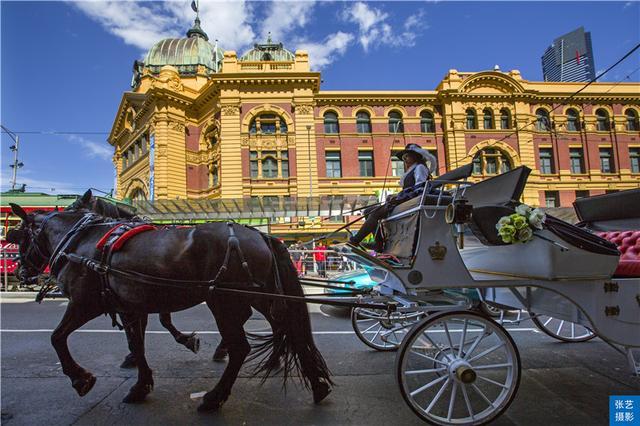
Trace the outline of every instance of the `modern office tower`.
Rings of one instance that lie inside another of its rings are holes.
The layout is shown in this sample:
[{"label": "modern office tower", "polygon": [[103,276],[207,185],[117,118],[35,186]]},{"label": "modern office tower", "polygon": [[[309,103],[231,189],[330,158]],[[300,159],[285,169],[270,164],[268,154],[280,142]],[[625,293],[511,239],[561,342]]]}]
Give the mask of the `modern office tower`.
[{"label": "modern office tower", "polygon": [[583,26],[573,31],[555,39],[553,43],[547,49],[542,57],[543,77],[545,81],[569,82],[572,81],[589,81],[595,78],[595,69],[590,32],[585,32]]}]

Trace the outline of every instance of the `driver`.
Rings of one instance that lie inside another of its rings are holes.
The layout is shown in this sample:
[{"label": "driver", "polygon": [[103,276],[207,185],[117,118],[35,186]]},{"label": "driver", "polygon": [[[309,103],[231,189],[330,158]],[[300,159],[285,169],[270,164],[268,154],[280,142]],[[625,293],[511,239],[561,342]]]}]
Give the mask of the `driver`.
[{"label": "driver", "polygon": [[437,161],[435,157],[426,150],[413,143],[406,145],[404,150],[396,154],[396,157],[404,162],[405,172],[402,176],[399,182],[403,189],[397,194],[388,197],[385,204],[365,210],[366,220],[358,232],[354,235],[350,237],[349,242],[354,245],[359,245],[366,236],[375,231],[378,221],[387,217],[394,207],[421,194],[424,188],[425,182],[431,178],[431,174],[436,168]]}]

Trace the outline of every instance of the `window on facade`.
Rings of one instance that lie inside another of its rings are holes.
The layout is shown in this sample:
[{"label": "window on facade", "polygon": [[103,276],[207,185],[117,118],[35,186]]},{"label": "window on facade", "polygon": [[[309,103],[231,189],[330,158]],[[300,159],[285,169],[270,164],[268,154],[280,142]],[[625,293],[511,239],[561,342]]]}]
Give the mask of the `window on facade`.
[{"label": "window on facade", "polygon": [[547,111],[541,108],[539,108],[536,112],[536,122],[535,127],[537,131],[546,131],[550,130],[550,120],[549,115]]},{"label": "window on facade", "polygon": [[122,156],[122,168],[125,169],[128,167],[128,152],[125,152]]},{"label": "window on facade", "polygon": [[324,132],[327,134],[339,134],[339,126],[338,115],[334,112],[326,112],[324,115]]},{"label": "window on facade", "polygon": [[545,191],[545,206],[549,208],[558,207],[560,206],[559,197],[559,192],[557,191]]},{"label": "window on facade", "polygon": [[389,118],[388,125],[390,133],[403,133],[404,129],[402,117],[401,113],[397,111],[391,111],[388,116]]},{"label": "window on facade", "polygon": [[258,153],[255,151],[251,151],[250,154],[250,174],[251,178],[256,178],[259,176],[258,157]]},{"label": "window on facade", "polygon": [[356,122],[357,132],[362,134],[367,133],[371,133],[372,131],[370,116],[368,112],[364,111],[359,111],[356,115]]},{"label": "window on facade", "polygon": [[473,175],[494,175],[508,171],[512,169],[512,165],[510,160],[506,154],[497,149],[485,148],[477,153],[474,157],[473,162]]},{"label": "window on facade", "polygon": [[493,113],[491,109],[486,107],[483,111],[483,128],[486,129],[492,129],[494,128],[493,117]]},{"label": "window on facade", "polygon": [[401,151],[394,151],[391,155],[391,170],[392,176],[397,177],[401,177],[404,173],[404,162],[401,160],[397,158],[397,154]]},{"label": "window on facade", "polygon": [[576,190],[575,193],[575,198],[577,199],[589,197],[589,195],[590,195],[588,190]]},{"label": "window on facade", "polygon": [[609,116],[608,112],[604,109],[598,109],[596,112],[596,130],[599,131],[609,131],[610,129],[610,125]]},{"label": "window on facade", "polygon": [[501,113],[500,117],[500,121],[501,129],[510,129],[511,127],[510,123],[511,121],[511,116],[510,112],[507,108],[503,108],[500,112]]},{"label": "window on facade", "polygon": [[328,151],[325,153],[326,169],[326,177],[333,178],[341,178],[341,156],[339,151]]},{"label": "window on facade", "polygon": [[260,114],[251,121],[249,127],[249,132],[252,134],[260,133],[265,135],[276,134],[277,130],[282,134],[286,134],[288,130],[286,122],[283,118],[278,115],[269,113]]},{"label": "window on facade", "polygon": [[374,168],[373,155],[373,151],[359,151],[358,156],[360,172],[360,176],[366,177],[370,177],[374,176]]},{"label": "window on facade", "polygon": [[269,179],[269,178],[273,179],[278,177],[278,166],[277,161],[276,152],[272,151],[266,151],[262,153],[263,157],[261,161],[262,169],[262,177]]},{"label": "window on facade", "polygon": [[422,133],[435,133],[435,125],[433,113],[429,111],[424,111],[420,113],[421,119],[420,124]]},{"label": "window on facade", "polygon": [[540,170],[541,174],[551,174],[555,173],[555,167],[553,159],[553,152],[551,148],[541,148],[539,152]]},{"label": "window on facade", "polygon": [[570,170],[572,174],[583,174],[585,169],[584,164],[584,157],[582,148],[570,148]]},{"label": "window on facade", "polygon": [[289,178],[289,170],[288,151],[250,151],[250,174],[252,178],[261,178],[268,179],[285,178]]},{"label": "window on facade", "polygon": [[218,185],[219,183],[219,174],[218,167],[217,163],[213,163],[213,164],[210,170],[209,179],[209,185],[210,187],[214,187]]},{"label": "window on facade", "polygon": [[628,109],[625,111],[626,121],[626,130],[629,131],[638,131],[640,128],[638,117],[638,115],[636,111],[632,109]]},{"label": "window on facade", "polygon": [[474,109],[470,108],[466,110],[466,128],[469,129],[476,129],[477,127],[477,120],[476,113]]},{"label": "window on facade", "polygon": [[629,151],[630,159],[630,163],[631,173],[640,173],[640,148],[630,148]]},{"label": "window on facade", "polygon": [[566,127],[567,131],[579,131],[580,129],[579,116],[578,112],[574,109],[571,109],[567,110],[567,122]]},{"label": "window on facade", "polygon": [[615,169],[613,159],[613,153],[611,148],[599,148],[600,164],[600,169],[602,173],[614,173]]},{"label": "window on facade", "polygon": [[146,195],[144,191],[140,188],[135,188],[132,192],[129,197],[132,201],[141,201],[146,199]]}]

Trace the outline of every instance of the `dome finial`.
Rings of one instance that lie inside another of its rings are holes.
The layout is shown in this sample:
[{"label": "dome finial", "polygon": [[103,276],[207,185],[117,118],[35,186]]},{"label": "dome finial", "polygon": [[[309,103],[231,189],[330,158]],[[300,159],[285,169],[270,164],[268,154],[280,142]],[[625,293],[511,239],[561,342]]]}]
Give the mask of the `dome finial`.
[{"label": "dome finial", "polygon": [[272,44],[271,33],[269,30],[267,40],[267,44]]},{"label": "dome finial", "polygon": [[201,22],[199,18],[199,0],[192,0],[191,5],[192,11],[196,12],[196,16],[193,27],[187,31],[186,35],[190,38],[191,37],[201,37],[208,41],[208,36],[202,29],[200,25]]}]

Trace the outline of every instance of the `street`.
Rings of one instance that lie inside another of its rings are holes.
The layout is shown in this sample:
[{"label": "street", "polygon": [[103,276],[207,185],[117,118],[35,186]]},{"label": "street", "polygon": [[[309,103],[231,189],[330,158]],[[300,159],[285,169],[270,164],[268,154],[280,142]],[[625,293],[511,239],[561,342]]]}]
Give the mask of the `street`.
[{"label": "street", "polygon": [[[118,368],[127,351],[124,333],[112,328],[110,318],[100,317],[70,336],[69,347],[76,361],[99,378],[93,390],[83,398],[78,397],[61,369],[49,338],[65,309],[66,301],[62,299],[46,300],[40,306],[30,299],[3,298],[1,303],[2,337],[2,423],[9,425],[69,424],[88,425],[118,424],[153,425],[165,424],[290,425],[408,425],[421,423],[403,401],[395,380],[395,352],[375,352],[357,339],[345,312],[334,308],[310,306],[315,340],[334,376],[335,386],[330,396],[319,405],[313,405],[311,393],[291,382],[284,394],[280,377],[268,379],[262,386],[259,379],[249,379],[249,369],[242,370],[229,399],[219,412],[204,414],[195,411],[199,401],[190,399],[190,394],[212,389],[226,364],[211,362],[211,355],[220,338],[211,315],[204,304],[173,315],[174,322],[181,331],[197,330],[201,340],[200,353],[194,354],[176,343],[160,325],[156,315],[151,315],[146,340],[146,349],[149,363],[154,372],[155,387],[145,403],[134,405],[122,404],[121,400],[136,380],[136,371]],[[537,331],[529,320],[520,324],[507,326],[520,349],[523,376],[516,398],[505,414],[493,423],[504,425],[608,425],[609,395],[640,394],[640,380],[631,376],[625,358],[599,339],[584,343],[560,343]],[[266,322],[255,314],[246,324],[246,329],[253,331],[265,330]]]}]

